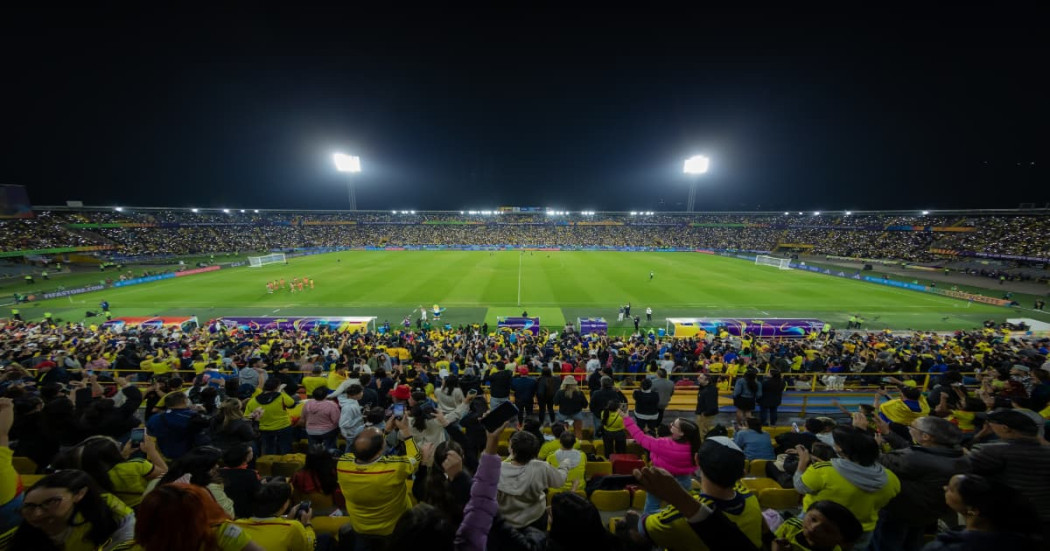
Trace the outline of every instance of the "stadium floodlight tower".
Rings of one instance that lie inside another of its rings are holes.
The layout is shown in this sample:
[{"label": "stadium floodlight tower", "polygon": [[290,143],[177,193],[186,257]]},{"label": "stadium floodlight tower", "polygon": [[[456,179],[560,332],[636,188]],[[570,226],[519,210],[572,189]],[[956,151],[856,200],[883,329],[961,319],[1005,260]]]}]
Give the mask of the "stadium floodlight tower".
[{"label": "stadium floodlight tower", "polygon": [[687,212],[694,212],[694,206],[696,185],[699,175],[706,173],[709,167],[709,159],[705,156],[697,155],[685,160],[683,172],[691,176]]},{"label": "stadium floodlight tower", "polygon": [[[360,158],[357,156],[353,156],[340,153],[334,153],[333,158],[334,162],[338,171],[352,174],[361,172]],[[350,210],[357,211],[355,193],[353,185],[353,176],[351,175],[347,180],[349,198],[350,206]]]}]

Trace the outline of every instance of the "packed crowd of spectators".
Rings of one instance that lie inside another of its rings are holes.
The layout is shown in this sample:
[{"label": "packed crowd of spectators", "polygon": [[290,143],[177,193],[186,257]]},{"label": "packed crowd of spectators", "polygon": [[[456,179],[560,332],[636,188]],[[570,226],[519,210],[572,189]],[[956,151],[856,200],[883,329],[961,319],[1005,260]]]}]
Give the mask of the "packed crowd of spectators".
[{"label": "packed crowd of spectators", "polygon": [[[444,331],[423,329],[373,333],[135,330],[113,335],[80,325],[9,321],[0,332],[0,549],[417,549],[421,542],[434,549],[565,549],[596,545],[611,549],[919,549],[940,522],[948,525],[924,549],[1044,548],[1050,525],[1050,448],[1042,434],[1050,414],[1049,341],[1022,340],[994,328],[953,334],[815,333],[801,340],[768,340],[719,332],[694,339],[662,339],[650,334],[619,337],[557,333],[491,333],[485,324]],[[797,429],[770,437],[785,390],[814,384],[834,388],[855,383],[882,385],[874,404],[848,413],[846,423],[812,416]],[[607,455],[625,451],[629,438],[649,459],[631,475],[587,479],[585,464],[598,458],[581,450],[586,425]],[[649,492],[641,512],[629,511],[608,530],[593,503],[597,490],[630,481]],[[762,458],[767,479],[803,501],[765,513],[743,473]],[[302,468],[286,477],[260,477],[257,471],[264,459],[287,458],[299,438],[312,443]],[[314,528],[329,511],[301,496],[324,497],[332,514],[347,517],[337,539]],[[43,478],[26,485],[14,468],[14,458],[28,458]],[[485,422],[508,401],[518,408],[509,425]],[[674,413],[675,395],[686,395],[695,415]],[[720,405],[718,393],[732,396],[733,408]],[[723,409],[736,412],[736,423],[726,421]]]},{"label": "packed crowd of spectators", "polygon": [[[1043,216],[945,216],[771,214],[698,214],[598,213],[593,215],[528,213],[482,214],[437,212],[333,213],[232,210],[228,212],[151,209],[139,211],[85,210],[40,212],[31,220],[0,221],[0,246],[4,251],[94,245],[108,246],[114,255],[206,254],[232,252],[260,252],[308,247],[418,246],[427,245],[488,245],[589,247],[709,248],[760,251],[799,245],[798,251],[816,254],[926,262],[938,258],[933,249],[1044,257],[1050,256],[1050,218]],[[975,231],[950,232],[902,230],[915,227],[956,227]],[[70,224],[122,224],[142,226],[70,228]]]}]

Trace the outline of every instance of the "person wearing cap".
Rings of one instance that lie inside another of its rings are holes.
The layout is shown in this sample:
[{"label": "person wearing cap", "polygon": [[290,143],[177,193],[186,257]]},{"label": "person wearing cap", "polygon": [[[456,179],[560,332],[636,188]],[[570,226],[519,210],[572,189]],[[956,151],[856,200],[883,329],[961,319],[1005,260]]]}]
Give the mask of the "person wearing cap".
[{"label": "person wearing cap", "polygon": [[[948,420],[932,416],[915,419],[909,427],[911,441],[906,441],[894,432],[884,423],[879,424],[880,433],[895,449],[880,456],[879,462],[899,477],[902,491],[882,509],[873,538],[872,548],[876,551],[902,550],[917,551],[922,547],[925,529],[950,511],[944,500],[944,488],[954,474],[969,472],[969,465],[960,446],[963,436],[962,431]],[[860,423],[866,422],[866,418],[854,416]]]},{"label": "person wearing cap", "polygon": [[1044,537],[1050,536],[1050,478],[1046,477],[1050,470],[1050,446],[1044,445],[1039,438],[1039,426],[1033,418],[1021,410],[998,410],[988,414],[984,431],[992,431],[1000,441],[977,445],[968,456],[972,473],[987,477],[996,483],[1012,487],[1032,501],[1039,514]]},{"label": "person wearing cap", "polygon": [[578,388],[578,383],[572,375],[565,375],[562,380],[561,386],[554,396],[554,404],[558,409],[557,418],[558,422],[572,422],[574,433],[578,441],[582,438],[582,432],[584,416],[583,410],[588,406],[588,400]]},{"label": "person wearing cap", "polygon": [[758,550],[762,548],[763,516],[757,496],[739,482],[744,472],[746,461],[744,454],[732,441],[724,437],[709,437],[699,448],[695,456],[699,469],[701,490],[696,498],[678,484],[674,476],[662,468],[650,467],[634,471],[634,475],[650,495],[656,496],[656,501],[665,500],[669,505],[656,513],[639,515],[632,510],[617,527],[619,537],[628,537],[635,543],[649,543],[672,551],[706,549]]},{"label": "person wearing cap", "polygon": [[533,414],[533,404],[538,384],[537,380],[531,377],[528,367],[522,365],[517,367],[513,378],[510,384],[514,394],[514,402],[519,411],[519,421]]},{"label": "person wearing cap", "polygon": [[389,395],[394,404],[402,403],[408,405],[408,403],[411,398],[411,388],[407,385],[399,385],[390,391]]}]

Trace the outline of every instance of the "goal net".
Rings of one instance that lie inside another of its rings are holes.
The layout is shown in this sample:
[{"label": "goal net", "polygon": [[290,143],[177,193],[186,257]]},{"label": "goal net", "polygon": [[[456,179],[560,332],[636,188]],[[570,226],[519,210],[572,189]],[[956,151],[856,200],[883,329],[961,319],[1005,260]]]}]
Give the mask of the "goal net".
[{"label": "goal net", "polygon": [[786,258],[780,258],[764,255],[758,255],[756,258],[756,265],[765,265],[778,267],[780,269],[784,270],[791,269],[790,264],[790,259]]},{"label": "goal net", "polygon": [[252,256],[248,257],[250,267],[260,267],[264,265],[285,262],[285,253],[275,253],[263,256]]}]

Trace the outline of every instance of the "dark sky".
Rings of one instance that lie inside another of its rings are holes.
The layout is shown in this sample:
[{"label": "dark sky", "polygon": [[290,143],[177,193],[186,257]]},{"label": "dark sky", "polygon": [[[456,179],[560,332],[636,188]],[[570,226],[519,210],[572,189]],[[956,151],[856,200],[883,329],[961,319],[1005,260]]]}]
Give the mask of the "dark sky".
[{"label": "dark sky", "polygon": [[360,154],[364,172],[357,177],[359,209],[468,209],[506,205],[605,210],[684,210],[688,181],[681,173],[683,159],[698,152],[712,157],[712,170],[699,181],[698,209],[733,210],[1013,207],[1025,202],[1050,203],[1047,82],[1048,38],[1046,17],[1033,9],[986,7],[925,13],[912,11],[690,11],[684,6],[646,12],[640,3],[630,10],[510,8],[499,11],[400,8],[383,14],[359,7],[267,10],[138,11],[130,9],[18,12],[5,10],[0,25],[4,77],[0,92],[4,109],[0,183],[26,185],[34,204],[62,204],[70,198],[94,205],[292,208],[343,208],[347,203],[344,177],[333,170],[332,151]]}]

